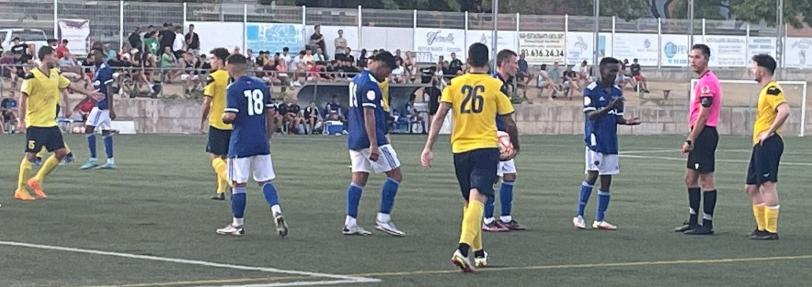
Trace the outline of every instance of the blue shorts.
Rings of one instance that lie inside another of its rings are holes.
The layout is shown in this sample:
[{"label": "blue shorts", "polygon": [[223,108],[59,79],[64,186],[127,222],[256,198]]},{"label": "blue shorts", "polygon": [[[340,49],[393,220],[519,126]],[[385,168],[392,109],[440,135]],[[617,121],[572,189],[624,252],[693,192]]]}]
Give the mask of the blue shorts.
[{"label": "blue shorts", "polygon": [[493,186],[497,178],[497,167],[499,163],[499,152],[497,148],[486,148],[473,150],[461,153],[454,154],[453,158],[457,177],[463,198],[468,201],[471,189],[475,188],[481,193],[490,197],[494,196]]}]

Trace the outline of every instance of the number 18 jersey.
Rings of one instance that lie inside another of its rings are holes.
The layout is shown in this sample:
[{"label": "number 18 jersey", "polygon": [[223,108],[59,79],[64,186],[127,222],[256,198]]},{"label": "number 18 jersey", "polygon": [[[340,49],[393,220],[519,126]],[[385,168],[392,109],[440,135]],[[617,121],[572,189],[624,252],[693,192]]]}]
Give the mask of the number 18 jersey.
[{"label": "number 18 jersey", "polygon": [[477,149],[498,147],[496,120],[497,116],[509,115],[515,111],[508,97],[501,90],[503,82],[487,74],[466,74],[455,78],[444,90],[441,97],[441,102],[451,104],[453,112],[453,131],[451,139],[453,153],[461,153]]},{"label": "number 18 jersey", "polygon": [[266,129],[266,116],[268,109],[274,108],[271,101],[271,94],[268,87],[260,79],[248,76],[243,76],[228,86],[227,91],[227,106],[224,111],[227,113],[236,113],[236,118],[232,124],[233,130],[230,139],[228,158],[240,158],[253,156],[270,154],[270,147],[268,141]]}]

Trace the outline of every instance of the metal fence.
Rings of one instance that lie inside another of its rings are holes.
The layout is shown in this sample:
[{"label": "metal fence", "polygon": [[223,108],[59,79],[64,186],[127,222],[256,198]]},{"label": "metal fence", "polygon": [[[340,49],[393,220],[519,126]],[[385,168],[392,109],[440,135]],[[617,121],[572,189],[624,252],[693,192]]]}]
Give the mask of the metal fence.
[{"label": "metal fence", "polygon": [[[167,22],[178,24],[197,21],[284,23],[308,25],[321,24],[335,26],[359,26],[359,40],[350,46],[363,48],[361,27],[437,28],[444,29],[493,30],[493,14],[427,11],[368,9],[359,6],[358,9],[341,9],[249,4],[158,3],[154,2],[120,1],[50,0],[34,0],[24,1],[0,0],[0,28],[32,28],[44,30],[47,35],[59,38],[59,21],[65,19],[81,19],[90,21],[90,32],[88,42],[99,41],[122,44],[126,41],[127,35],[136,27],[158,26]],[[629,21],[610,16],[600,15],[598,32],[611,33],[612,37],[617,33],[679,34],[762,37],[777,37],[776,54],[783,54],[781,43],[786,43],[785,39],[778,38],[781,33],[775,27],[732,20],[715,20],[695,19],[692,32],[689,19],[663,19],[645,18]],[[593,16],[543,15],[525,15],[517,14],[499,14],[497,26],[500,31],[596,32]],[[784,37],[793,36],[793,31],[785,26]],[[244,42],[241,49],[246,49]]]}]

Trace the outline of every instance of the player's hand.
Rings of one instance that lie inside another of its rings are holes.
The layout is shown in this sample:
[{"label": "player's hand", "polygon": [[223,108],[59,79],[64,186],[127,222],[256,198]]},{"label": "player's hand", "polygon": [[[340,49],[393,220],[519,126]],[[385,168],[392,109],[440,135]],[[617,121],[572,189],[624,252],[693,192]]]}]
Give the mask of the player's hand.
[{"label": "player's hand", "polygon": [[26,127],[25,122],[24,120],[18,120],[18,122],[16,132],[17,132],[21,133],[25,131]]},{"label": "player's hand", "polygon": [[514,159],[518,153],[518,150],[514,149],[511,149],[505,153],[501,154],[499,160],[502,161],[506,161]]},{"label": "player's hand", "polygon": [[421,154],[421,165],[426,168],[430,168],[432,163],[433,158],[433,154],[432,150],[424,149]]},{"label": "player's hand", "polygon": [[684,155],[692,151],[694,147],[693,144],[691,144],[686,141],[686,142],[683,143],[681,150],[682,155]]},{"label": "player's hand", "polygon": [[619,107],[622,102],[623,102],[623,98],[621,97],[614,97],[616,98],[612,98],[608,104],[608,107],[612,109],[615,108]]},{"label": "player's hand", "polygon": [[71,118],[72,114],[72,111],[68,109],[67,109],[63,111],[63,114],[66,119],[67,119]]},{"label": "player's hand", "polygon": [[641,119],[638,117],[637,117],[630,119],[626,120],[626,124],[631,126],[640,125],[641,123]]},{"label": "player's hand", "polygon": [[371,145],[370,148],[370,154],[369,159],[372,161],[377,161],[379,157],[380,153],[379,149],[377,145]]},{"label": "player's hand", "polygon": [[761,132],[758,137],[759,141],[759,145],[763,145],[764,141],[773,135],[775,134],[773,133]]},{"label": "player's hand", "polygon": [[116,113],[112,110],[111,111],[110,109],[109,114],[111,120],[115,120],[117,116],[116,117]]},{"label": "player's hand", "polygon": [[90,97],[97,101],[99,101],[105,98],[107,96],[99,91],[101,90],[95,89],[97,90],[95,90],[89,94]]}]

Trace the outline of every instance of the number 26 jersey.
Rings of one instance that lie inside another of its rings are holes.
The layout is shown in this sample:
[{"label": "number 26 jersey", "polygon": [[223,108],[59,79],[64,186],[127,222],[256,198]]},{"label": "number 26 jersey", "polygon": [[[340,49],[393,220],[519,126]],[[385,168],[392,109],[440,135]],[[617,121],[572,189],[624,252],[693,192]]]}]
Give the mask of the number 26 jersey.
[{"label": "number 26 jersey", "polygon": [[478,149],[498,147],[496,120],[497,116],[509,115],[515,111],[508,97],[501,90],[503,82],[487,74],[478,74],[470,73],[454,78],[444,90],[440,101],[451,105],[453,112],[453,130],[451,140],[453,153],[461,153]]}]

